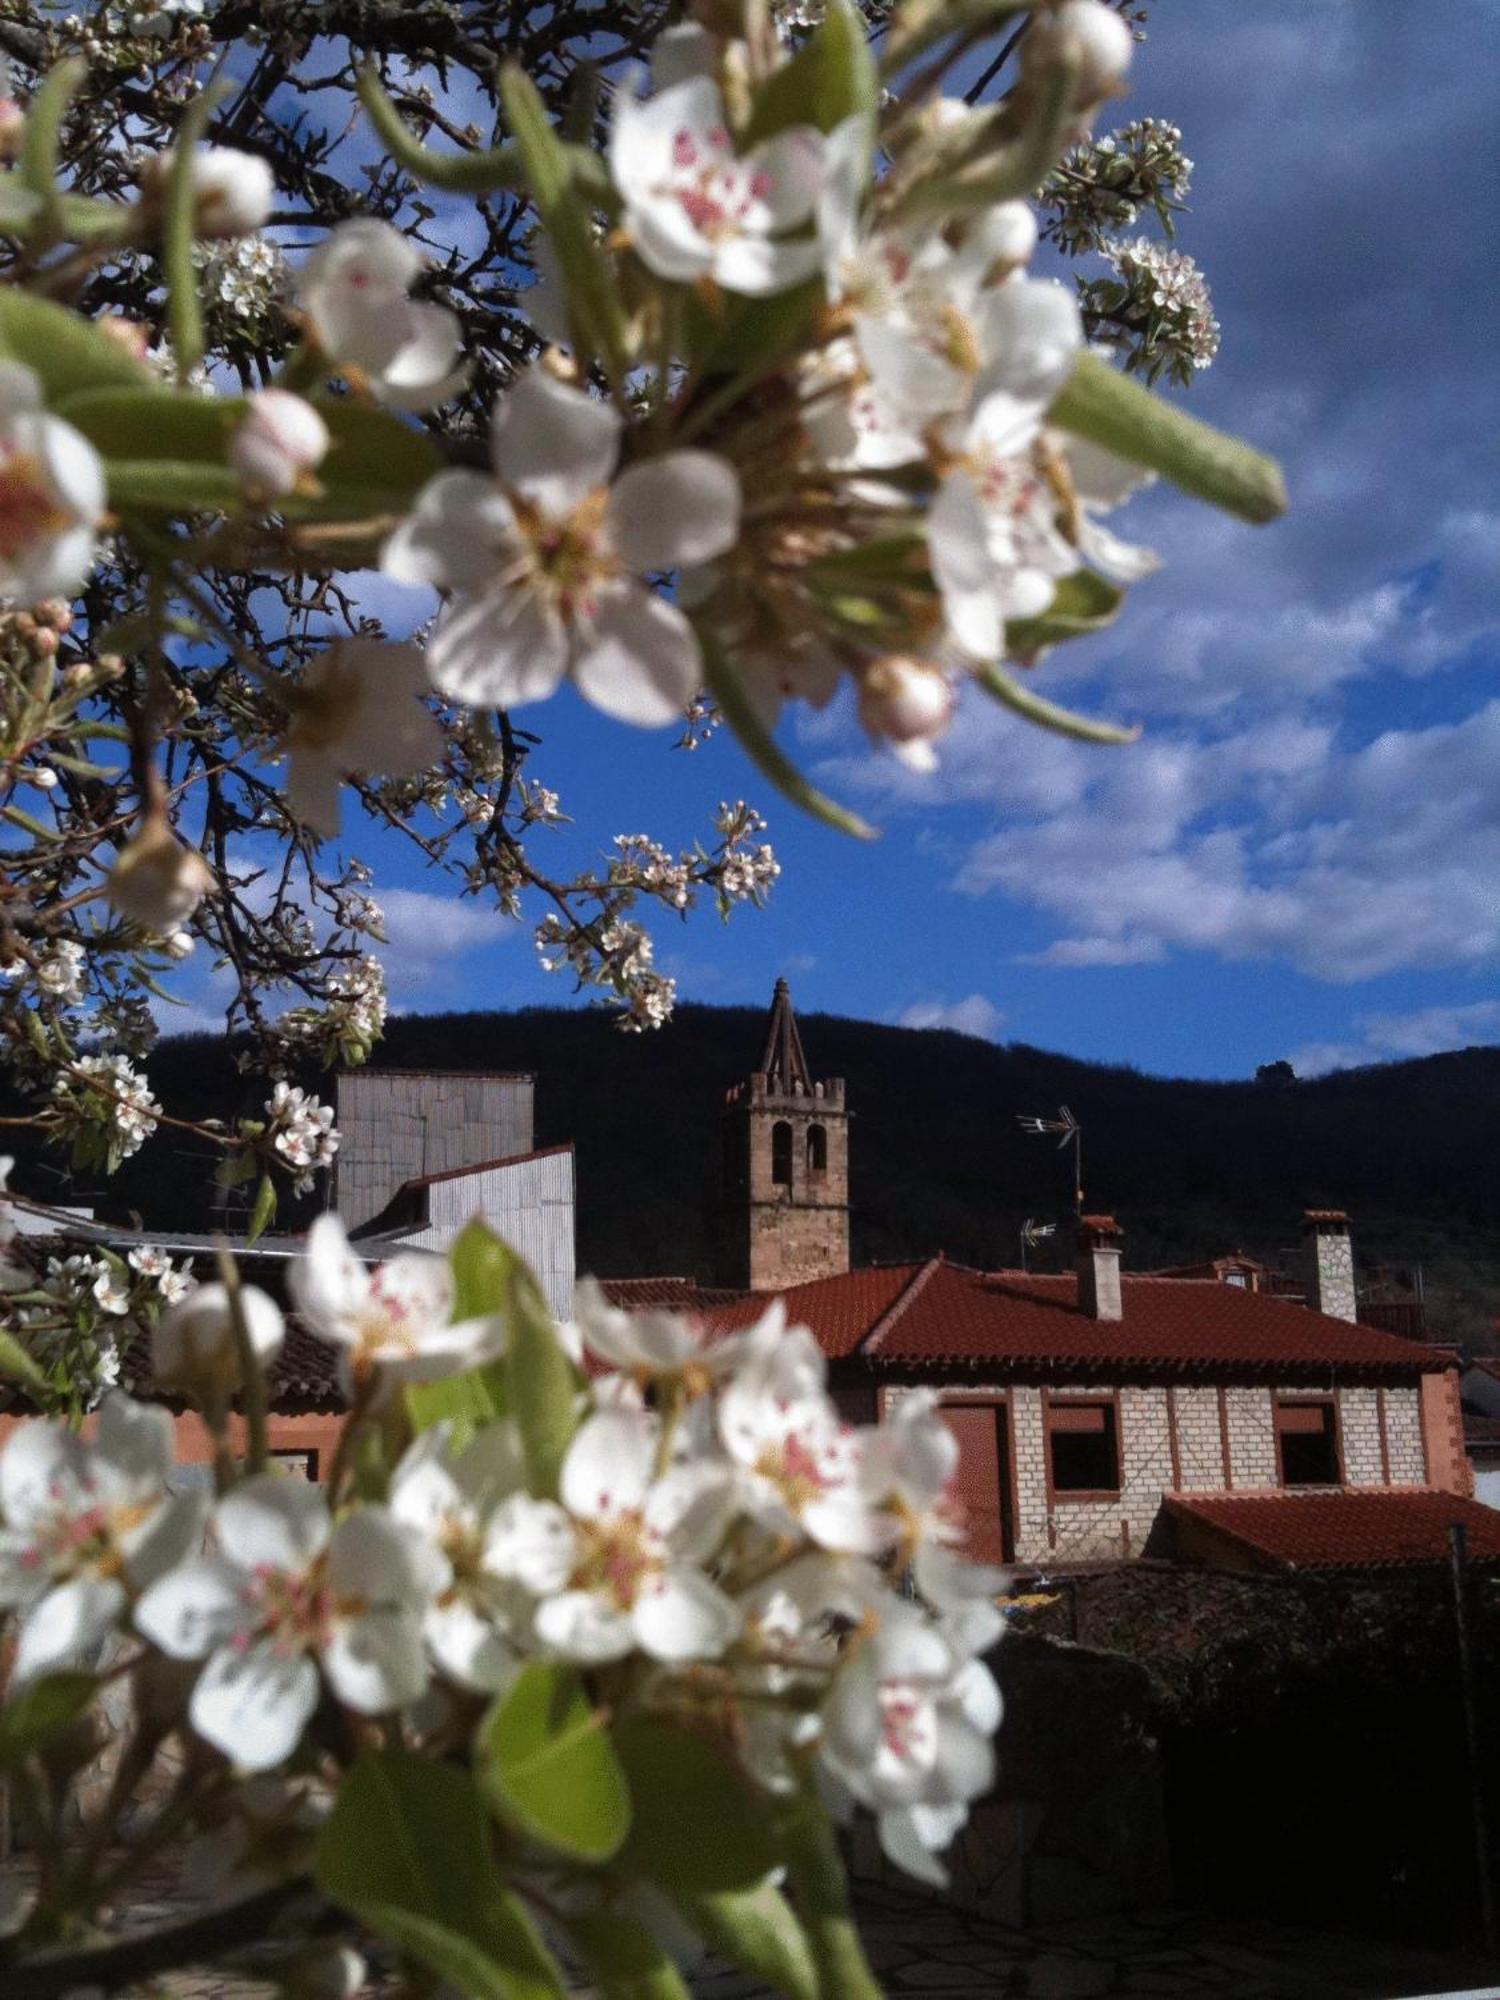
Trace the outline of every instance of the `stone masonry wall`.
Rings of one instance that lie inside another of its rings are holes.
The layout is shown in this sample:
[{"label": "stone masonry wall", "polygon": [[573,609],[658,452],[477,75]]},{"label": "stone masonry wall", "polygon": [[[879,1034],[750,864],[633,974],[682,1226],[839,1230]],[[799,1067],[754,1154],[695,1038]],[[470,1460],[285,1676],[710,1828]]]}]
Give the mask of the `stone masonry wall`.
[{"label": "stone masonry wall", "polygon": [[1391,1484],[1425,1484],[1429,1476],[1423,1441],[1419,1390],[1401,1387],[1385,1389],[1385,1413]]},{"label": "stone masonry wall", "polygon": [[1209,1386],[1176,1387],[1173,1392],[1179,1443],[1180,1482],[1182,1490],[1222,1491],[1225,1487],[1223,1441],[1217,1388]]},{"label": "stone masonry wall", "polygon": [[1225,1391],[1233,1488],[1275,1488],[1278,1482],[1271,1390],[1266,1387],[1250,1387],[1234,1385]]},{"label": "stone masonry wall", "polygon": [[1386,1482],[1380,1436],[1379,1390],[1369,1387],[1345,1387],[1338,1396],[1345,1483],[1351,1486],[1377,1486]]}]

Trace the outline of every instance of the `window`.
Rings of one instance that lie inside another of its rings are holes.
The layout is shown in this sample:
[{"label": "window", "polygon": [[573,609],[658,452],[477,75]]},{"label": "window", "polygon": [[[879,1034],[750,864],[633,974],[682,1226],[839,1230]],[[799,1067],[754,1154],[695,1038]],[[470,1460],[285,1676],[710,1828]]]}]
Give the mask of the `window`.
[{"label": "window", "polygon": [[1332,1399],[1279,1402],[1274,1410],[1280,1480],[1283,1486],[1311,1486],[1338,1485],[1341,1481],[1335,1407]]},{"label": "window", "polygon": [[776,1185],[788,1187],[792,1185],[792,1164],[793,1130],[790,1123],[783,1120],[773,1124],[771,1138],[771,1157],[772,1179]]},{"label": "window", "polygon": [[1114,1401],[1088,1401],[1070,1398],[1050,1403],[1045,1410],[1052,1491],[1059,1496],[1118,1493],[1121,1484],[1117,1414]]},{"label": "window", "polygon": [[318,1477],[318,1452],[314,1449],[273,1449],[268,1452],[267,1457],[285,1472],[316,1484]]},{"label": "window", "polygon": [[826,1176],[828,1159],[827,1136],[826,1130],[822,1125],[814,1124],[808,1127],[806,1142],[806,1159],[809,1176],[813,1179],[820,1180]]}]

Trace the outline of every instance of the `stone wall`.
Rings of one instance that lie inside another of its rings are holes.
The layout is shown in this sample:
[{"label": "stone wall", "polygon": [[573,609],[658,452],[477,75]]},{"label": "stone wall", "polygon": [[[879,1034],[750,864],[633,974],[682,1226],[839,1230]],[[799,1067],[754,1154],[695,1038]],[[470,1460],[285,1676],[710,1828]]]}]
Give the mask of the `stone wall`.
[{"label": "stone wall", "polygon": [[1384,1392],[1385,1418],[1391,1483],[1425,1485],[1429,1476],[1423,1438],[1420,1392],[1416,1388],[1387,1388]]},{"label": "stone wall", "polygon": [[[756,1075],[730,1095],[724,1112],[723,1167],[720,1200],[718,1273],[721,1283],[772,1291],[849,1270],[848,1122],[843,1083],[836,1079],[814,1084],[810,1092],[767,1089],[765,1076]],[[778,1163],[791,1178],[777,1179]]]}]

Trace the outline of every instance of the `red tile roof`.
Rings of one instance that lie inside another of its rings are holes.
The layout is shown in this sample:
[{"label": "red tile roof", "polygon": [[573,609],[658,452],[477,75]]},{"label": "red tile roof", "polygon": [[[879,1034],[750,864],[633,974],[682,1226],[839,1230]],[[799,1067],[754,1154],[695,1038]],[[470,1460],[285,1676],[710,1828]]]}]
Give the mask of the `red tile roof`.
[{"label": "red tile roof", "polygon": [[[1126,1367],[1172,1372],[1232,1369],[1325,1376],[1339,1370],[1406,1378],[1453,1364],[1447,1351],[1310,1311],[1286,1301],[1214,1282],[1124,1275],[1123,1317],[1099,1322],[1078,1308],[1075,1276],[982,1273],[934,1259],[922,1264],[878,1267],[791,1287],[783,1293],[790,1319],[810,1326],[830,1359],[858,1357],[877,1367],[947,1366],[974,1369],[992,1365],[1078,1370],[1096,1363],[1104,1374]],[[709,1315],[725,1330],[748,1323],[766,1304],[766,1296],[750,1295]]]},{"label": "red tile roof", "polygon": [[1267,1566],[1297,1569],[1333,1569],[1445,1563],[1450,1559],[1448,1528],[1453,1521],[1464,1524],[1468,1559],[1483,1564],[1500,1563],[1500,1512],[1463,1497],[1427,1489],[1383,1489],[1379,1490],[1227,1495],[1169,1494],[1163,1497],[1168,1514],[1202,1523]]},{"label": "red tile roof", "polygon": [[652,1276],[601,1280],[601,1287],[608,1302],[617,1308],[629,1310],[667,1309],[683,1312],[700,1312],[737,1303],[744,1294],[733,1288],[705,1288],[686,1276]]}]

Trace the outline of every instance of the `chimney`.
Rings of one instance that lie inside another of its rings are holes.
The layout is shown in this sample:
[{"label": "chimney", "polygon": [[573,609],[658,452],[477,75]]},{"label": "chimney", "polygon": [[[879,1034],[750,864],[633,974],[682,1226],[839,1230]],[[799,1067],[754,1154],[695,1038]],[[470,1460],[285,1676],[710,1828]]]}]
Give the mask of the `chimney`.
[{"label": "chimney", "polygon": [[1341,1210],[1307,1210],[1302,1219],[1305,1302],[1310,1310],[1351,1322],[1358,1318],[1349,1216]]},{"label": "chimney", "polygon": [[1093,1319],[1104,1321],[1120,1321],[1123,1315],[1120,1263],[1122,1233],[1114,1217],[1105,1215],[1086,1215],[1079,1218],[1076,1235],[1078,1300],[1079,1309]]}]

